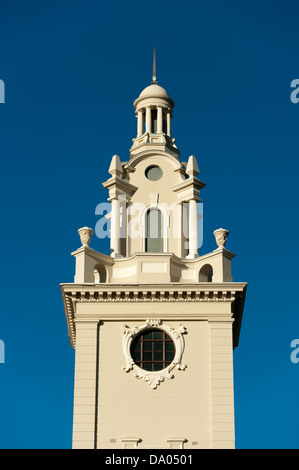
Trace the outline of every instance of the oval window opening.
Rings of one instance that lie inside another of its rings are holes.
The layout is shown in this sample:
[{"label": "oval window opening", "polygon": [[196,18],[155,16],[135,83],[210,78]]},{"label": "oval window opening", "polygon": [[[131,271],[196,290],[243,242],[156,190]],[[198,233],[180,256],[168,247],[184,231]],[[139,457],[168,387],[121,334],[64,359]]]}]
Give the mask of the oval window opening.
[{"label": "oval window opening", "polygon": [[145,172],[145,177],[151,181],[156,181],[160,179],[162,177],[163,173],[160,167],[155,165],[148,167]]}]

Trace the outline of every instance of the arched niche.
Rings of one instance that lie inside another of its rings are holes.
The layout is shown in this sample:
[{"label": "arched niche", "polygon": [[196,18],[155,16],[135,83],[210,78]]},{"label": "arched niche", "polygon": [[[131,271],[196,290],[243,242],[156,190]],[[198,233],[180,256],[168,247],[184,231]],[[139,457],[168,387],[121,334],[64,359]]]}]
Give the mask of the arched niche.
[{"label": "arched niche", "polygon": [[213,278],[213,268],[210,264],[206,264],[200,269],[198,279],[199,282],[212,282]]},{"label": "arched niche", "polygon": [[107,276],[106,268],[103,264],[99,263],[97,263],[94,268],[95,270],[95,282],[98,283],[104,283],[106,282]]}]

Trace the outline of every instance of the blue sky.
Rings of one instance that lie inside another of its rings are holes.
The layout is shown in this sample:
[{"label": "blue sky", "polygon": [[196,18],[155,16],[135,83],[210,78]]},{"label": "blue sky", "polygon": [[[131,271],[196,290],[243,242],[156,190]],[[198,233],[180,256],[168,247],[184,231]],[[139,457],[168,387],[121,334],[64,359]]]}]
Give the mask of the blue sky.
[{"label": "blue sky", "polygon": [[[201,180],[208,184],[201,194],[204,207],[204,243],[199,253],[204,254],[215,248],[214,230],[222,226],[231,232],[226,247],[238,255],[233,261],[233,280],[249,282],[239,346],[234,352],[235,376],[236,447],[241,448],[299,448],[298,428],[299,412],[298,405],[299,365],[290,361],[290,341],[299,337],[297,236],[299,227],[297,214],[299,105],[291,102],[291,80],[299,78],[298,46],[299,42],[298,18],[299,8],[297,1],[186,1],[141,2],[59,1],[44,2],[11,0],[0,2],[0,77],[5,83],[5,104],[0,104],[1,209],[2,218],[0,339],[5,343],[5,363],[0,365],[0,448],[71,448],[74,352],[69,343],[59,283],[74,281],[74,260],[69,253],[79,247],[78,228],[84,225],[94,227],[98,219],[95,213],[96,205],[106,200],[107,194],[101,183],[106,180],[111,157],[116,153],[125,162],[136,131],[133,102],[151,79],[152,49],[156,43],[158,81],[175,101],[172,130],[184,162],[193,153],[199,164]],[[108,242],[93,237],[92,248],[108,253]]]}]

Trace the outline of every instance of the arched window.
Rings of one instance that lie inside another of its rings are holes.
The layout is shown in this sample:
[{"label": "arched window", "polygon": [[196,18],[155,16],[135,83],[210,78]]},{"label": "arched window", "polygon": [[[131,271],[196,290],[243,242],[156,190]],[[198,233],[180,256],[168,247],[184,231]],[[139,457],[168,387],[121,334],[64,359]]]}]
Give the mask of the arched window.
[{"label": "arched window", "polygon": [[146,216],[145,244],[145,252],[163,252],[164,245],[163,230],[163,216],[161,211],[156,208],[152,208],[147,211]]},{"label": "arched window", "polygon": [[200,269],[199,274],[199,279],[198,277],[199,282],[212,282],[213,276],[213,269],[211,265],[210,264],[206,264]]}]

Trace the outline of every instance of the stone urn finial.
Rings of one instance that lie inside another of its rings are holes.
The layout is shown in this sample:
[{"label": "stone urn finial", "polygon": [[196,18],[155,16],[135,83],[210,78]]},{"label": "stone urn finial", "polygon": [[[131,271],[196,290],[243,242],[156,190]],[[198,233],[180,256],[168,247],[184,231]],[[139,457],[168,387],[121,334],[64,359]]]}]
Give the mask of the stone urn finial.
[{"label": "stone urn finial", "polygon": [[213,233],[215,237],[217,245],[220,248],[224,248],[227,240],[228,234],[229,236],[229,231],[226,230],[222,228],[216,229]]},{"label": "stone urn finial", "polygon": [[82,245],[85,246],[89,246],[90,241],[93,233],[94,233],[93,229],[90,228],[86,226],[81,228],[78,231]]}]

